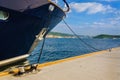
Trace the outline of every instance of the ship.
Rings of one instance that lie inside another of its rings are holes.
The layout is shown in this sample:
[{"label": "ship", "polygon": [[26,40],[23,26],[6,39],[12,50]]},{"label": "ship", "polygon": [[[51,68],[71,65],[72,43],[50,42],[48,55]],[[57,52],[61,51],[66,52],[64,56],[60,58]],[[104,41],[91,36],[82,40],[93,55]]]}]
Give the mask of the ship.
[{"label": "ship", "polygon": [[[48,0],[0,0],[0,66],[4,66],[7,65],[20,61],[25,60],[30,54],[42,39],[59,23],[66,15],[64,10],[57,5],[54,1]],[[62,0],[64,1],[66,0]]]}]

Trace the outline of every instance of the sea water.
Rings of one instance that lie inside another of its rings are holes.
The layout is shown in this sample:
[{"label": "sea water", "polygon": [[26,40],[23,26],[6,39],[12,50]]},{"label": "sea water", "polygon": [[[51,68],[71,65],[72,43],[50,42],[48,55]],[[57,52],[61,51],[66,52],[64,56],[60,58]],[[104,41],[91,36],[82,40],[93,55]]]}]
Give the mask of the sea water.
[{"label": "sea water", "polygon": [[[41,63],[53,61],[62,59],[66,58],[80,55],[87,54],[91,52],[100,51],[98,50],[103,50],[116,47],[120,47],[120,39],[95,39],[91,38],[87,39],[81,39],[86,43],[84,43],[78,39],[76,38],[47,38],[45,42],[45,43],[41,57],[39,62]],[[31,63],[37,63],[38,61],[38,60],[40,53],[42,42],[42,40],[39,44],[31,54],[28,59],[30,62]]]}]

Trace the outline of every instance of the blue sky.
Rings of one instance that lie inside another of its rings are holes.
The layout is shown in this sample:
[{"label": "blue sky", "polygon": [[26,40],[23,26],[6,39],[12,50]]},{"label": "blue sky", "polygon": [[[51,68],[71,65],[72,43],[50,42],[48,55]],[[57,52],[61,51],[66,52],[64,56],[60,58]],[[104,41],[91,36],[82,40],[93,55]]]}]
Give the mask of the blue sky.
[{"label": "blue sky", "polygon": [[[65,19],[66,21],[77,34],[82,35],[90,35],[92,36],[102,34],[103,34],[120,35],[120,0],[67,0],[71,8],[70,12],[68,14],[67,12],[67,17]],[[58,24],[52,31],[56,32],[71,33],[68,28],[67,28],[63,22],[62,22]]]}]

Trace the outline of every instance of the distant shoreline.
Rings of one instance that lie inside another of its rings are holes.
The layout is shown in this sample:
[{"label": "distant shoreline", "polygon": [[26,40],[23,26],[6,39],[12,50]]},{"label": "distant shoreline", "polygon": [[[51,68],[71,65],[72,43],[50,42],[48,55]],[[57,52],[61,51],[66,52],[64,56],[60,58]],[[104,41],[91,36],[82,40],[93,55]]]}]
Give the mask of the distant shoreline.
[{"label": "distant shoreline", "polygon": [[51,32],[45,37],[50,38],[74,38],[76,37],[70,34],[62,33],[55,32]]},{"label": "distant shoreline", "polygon": [[46,38],[77,38],[73,36],[74,37],[68,36],[59,36],[51,35],[47,35]]},{"label": "distant shoreline", "polygon": [[119,39],[120,37],[120,35],[112,35],[104,34],[100,34],[102,35],[98,35],[92,38],[94,38],[105,39],[105,38],[112,39]]},{"label": "distant shoreline", "polygon": [[[102,39],[120,39],[120,35],[113,35],[105,34],[101,34],[96,36],[91,36],[81,35],[77,35],[81,37],[79,38],[89,38]],[[45,37],[50,38],[75,38],[77,37],[71,34],[63,33],[55,32],[51,32]]]}]

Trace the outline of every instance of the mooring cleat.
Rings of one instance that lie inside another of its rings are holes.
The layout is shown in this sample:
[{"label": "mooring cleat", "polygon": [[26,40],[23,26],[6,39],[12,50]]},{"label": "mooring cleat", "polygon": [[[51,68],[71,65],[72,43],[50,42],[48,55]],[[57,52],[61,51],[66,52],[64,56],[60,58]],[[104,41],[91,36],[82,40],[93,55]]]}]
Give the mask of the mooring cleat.
[{"label": "mooring cleat", "polygon": [[38,71],[37,66],[38,68],[38,64],[32,64],[30,67],[31,74],[32,73],[37,73]]},{"label": "mooring cleat", "polygon": [[26,72],[25,69],[25,67],[23,66],[19,66],[18,69],[19,70],[17,74],[14,76],[24,76]]}]

